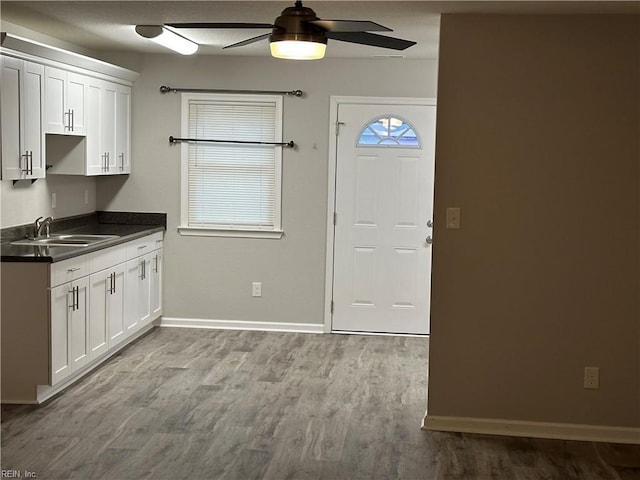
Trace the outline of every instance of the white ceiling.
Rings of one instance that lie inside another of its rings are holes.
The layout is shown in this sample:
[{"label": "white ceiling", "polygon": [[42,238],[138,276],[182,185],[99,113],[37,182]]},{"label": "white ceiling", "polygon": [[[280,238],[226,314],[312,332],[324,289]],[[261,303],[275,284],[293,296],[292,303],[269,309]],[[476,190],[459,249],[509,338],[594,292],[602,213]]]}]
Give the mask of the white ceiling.
[{"label": "white ceiling", "polygon": [[[134,30],[135,24],[159,24],[175,22],[248,22],[271,23],[284,8],[293,5],[294,1],[196,1],[182,0],[160,1],[20,1],[2,0],[0,14],[2,20],[90,50],[101,51],[128,51],[154,53],[168,53],[165,49],[137,35]],[[575,0],[553,1],[395,1],[308,0],[304,2],[305,6],[313,8],[319,18],[326,19],[371,20],[395,30],[385,34],[419,42],[403,52],[374,47],[357,45],[330,40],[327,50],[327,57],[369,58],[373,56],[402,54],[407,58],[437,58],[440,13],[519,13],[528,14],[551,13],[640,13],[640,1],[587,1]],[[222,50],[223,46],[268,32],[268,30],[248,30],[219,29],[184,31],[184,35],[201,44],[199,54],[269,56],[268,42],[264,41],[238,48]]]}]

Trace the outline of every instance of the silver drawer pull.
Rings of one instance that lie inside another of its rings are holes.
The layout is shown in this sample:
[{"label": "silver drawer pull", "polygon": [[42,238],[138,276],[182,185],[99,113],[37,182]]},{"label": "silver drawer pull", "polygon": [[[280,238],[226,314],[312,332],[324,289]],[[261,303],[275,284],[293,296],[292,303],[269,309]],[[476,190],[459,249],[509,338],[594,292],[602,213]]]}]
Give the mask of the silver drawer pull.
[{"label": "silver drawer pull", "polygon": [[137,248],[139,249],[143,249],[148,247],[148,245],[142,245]]},{"label": "silver drawer pull", "polygon": [[80,267],[73,267],[75,268],[67,269],[68,274],[69,273],[72,273],[77,271],[80,270]]}]

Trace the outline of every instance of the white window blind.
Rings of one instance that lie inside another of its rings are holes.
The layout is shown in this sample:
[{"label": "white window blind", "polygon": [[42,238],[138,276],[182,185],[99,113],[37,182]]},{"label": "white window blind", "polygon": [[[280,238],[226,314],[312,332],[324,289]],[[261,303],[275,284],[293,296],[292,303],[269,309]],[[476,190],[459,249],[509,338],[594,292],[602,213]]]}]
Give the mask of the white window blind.
[{"label": "white window blind", "polygon": [[[183,208],[183,226],[199,229],[248,230],[280,230],[280,181],[281,147],[269,145],[191,142],[187,144],[187,208]],[[189,124],[186,132],[189,138],[241,141],[270,142],[281,142],[281,109],[277,101],[210,100],[210,96],[199,95],[182,103],[189,111],[182,114]]]}]

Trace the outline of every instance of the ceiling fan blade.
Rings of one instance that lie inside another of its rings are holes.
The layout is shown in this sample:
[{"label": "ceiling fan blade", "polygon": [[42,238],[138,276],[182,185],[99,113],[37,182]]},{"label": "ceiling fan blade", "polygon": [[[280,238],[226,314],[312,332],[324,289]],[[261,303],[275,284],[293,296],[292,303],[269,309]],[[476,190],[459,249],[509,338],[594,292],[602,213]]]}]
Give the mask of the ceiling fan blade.
[{"label": "ceiling fan blade", "polygon": [[168,23],[164,25],[174,28],[211,29],[255,29],[274,28],[273,24],[259,23],[236,23],[231,22],[227,23]]},{"label": "ceiling fan blade", "polygon": [[417,42],[391,37],[364,32],[326,32],[327,38],[352,43],[368,45],[397,50],[403,50],[416,44]]},{"label": "ceiling fan blade", "polygon": [[250,38],[234,44],[228,45],[222,48],[225,49],[239,47],[243,46],[260,41],[266,39],[270,36],[270,33],[266,33],[268,34],[265,34]]},{"label": "ceiling fan blade", "polygon": [[329,32],[356,32],[379,31],[393,31],[392,29],[371,21],[349,20],[323,20],[319,19],[317,20],[312,20],[308,22]]}]

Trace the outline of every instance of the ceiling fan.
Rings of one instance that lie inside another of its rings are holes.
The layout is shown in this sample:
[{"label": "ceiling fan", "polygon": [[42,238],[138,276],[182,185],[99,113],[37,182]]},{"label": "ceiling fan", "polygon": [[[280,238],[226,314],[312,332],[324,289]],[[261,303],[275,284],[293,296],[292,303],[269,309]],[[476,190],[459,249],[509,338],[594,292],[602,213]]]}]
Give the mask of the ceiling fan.
[{"label": "ceiling fan", "polygon": [[[304,6],[301,0],[297,0],[294,6],[285,8],[272,24],[266,23],[168,23],[163,26],[177,29],[272,29],[271,33],[267,33],[254,37],[223,47],[224,49],[240,47],[264,40],[269,39],[272,56],[279,58],[296,59],[316,59],[323,58],[325,52],[328,39],[398,50],[404,50],[417,42],[371,33],[373,31],[383,31],[388,32],[393,30],[372,21],[360,20],[321,20],[312,9]],[[139,26],[135,28],[141,35],[151,37],[139,31]]]}]

